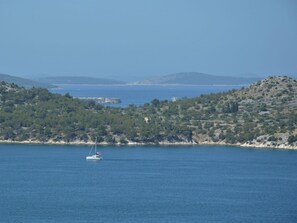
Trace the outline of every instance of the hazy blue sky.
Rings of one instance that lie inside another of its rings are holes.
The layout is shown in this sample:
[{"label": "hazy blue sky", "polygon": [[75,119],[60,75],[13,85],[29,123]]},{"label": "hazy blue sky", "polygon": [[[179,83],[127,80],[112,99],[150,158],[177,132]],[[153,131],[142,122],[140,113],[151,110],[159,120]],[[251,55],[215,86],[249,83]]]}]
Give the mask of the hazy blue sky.
[{"label": "hazy blue sky", "polygon": [[247,73],[262,75],[297,73],[297,0],[207,0],[203,1],[195,0],[108,0],[104,1],[96,0],[0,0],[0,72],[18,76],[29,77],[61,75],[78,75],[119,78],[128,77],[138,77],[138,79],[184,71],[194,71],[222,75],[243,75]]}]

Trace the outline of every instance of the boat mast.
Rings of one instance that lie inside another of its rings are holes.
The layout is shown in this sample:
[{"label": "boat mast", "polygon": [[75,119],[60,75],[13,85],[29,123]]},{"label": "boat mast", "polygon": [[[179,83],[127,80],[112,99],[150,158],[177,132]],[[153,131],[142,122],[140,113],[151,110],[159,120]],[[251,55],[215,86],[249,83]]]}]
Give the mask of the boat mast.
[{"label": "boat mast", "polygon": [[95,139],[95,155],[97,155],[97,149],[96,151],[97,141],[97,136]]}]

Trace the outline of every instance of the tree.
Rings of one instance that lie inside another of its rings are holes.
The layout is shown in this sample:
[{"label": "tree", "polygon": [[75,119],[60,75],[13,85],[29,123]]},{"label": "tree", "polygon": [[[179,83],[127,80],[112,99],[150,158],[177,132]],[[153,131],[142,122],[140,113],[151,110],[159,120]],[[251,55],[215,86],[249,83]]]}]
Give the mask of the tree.
[{"label": "tree", "polygon": [[297,135],[290,135],[288,138],[288,143],[291,144],[295,143],[297,140]]}]

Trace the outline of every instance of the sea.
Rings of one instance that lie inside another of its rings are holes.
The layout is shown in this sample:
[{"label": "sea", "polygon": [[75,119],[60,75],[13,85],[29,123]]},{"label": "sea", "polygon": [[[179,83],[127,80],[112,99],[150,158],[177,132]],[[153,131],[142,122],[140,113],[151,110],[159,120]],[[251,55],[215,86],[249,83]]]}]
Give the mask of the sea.
[{"label": "sea", "polygon": [[56,85],[58,87],[51,90],[51,92],[55,93],[64,94],[68,93],[74,97],[96,97],[113,98],[117,98],[121,100],[121,103],[111,104],[104,104],[107,106],[126,107],[133,104],[134,105],[139,106],[152,101],[153,99],[164,100],[171,100],[174,98],[179,99],[196,97],[202,94],[207,94],[212,93],[223,92],[234,89],[239,89],[245,85],[214,85],[208,86],[186,85],[94,85],[72,84]]},{"label": "sea", "polygon": [[297,223],[297,151],[269,149],[260,149],[220,146],[137,146],[105,146],[99,147],[104,160],[96,161],[84,159],[90,150],[89,146],[26,145],[0,144],[0,222],[7,223],[52,223],[56,222],[69,223],[141,223],[226,222]]},{"label": "sea", "polygon": [[[85,160],[91,146],[52,145],[0,144],[0,222],[9,223],[52,223],[56,222],[69,223],[147,223],[238,222],[259,222],[263,223],[284,222],[297,223],[297,151],[287,150],[245,148],[221,146],[103,146],[98,147],[104,159],[100,161]],[[127,107],[130,103],[139,106],[156,98],[160,100],[170,100],[174,97],[179,98],[191,98],[203,94],[221,92],[239,88],[243,86],[124,86],[62,85],[50,91],[62,94],[69,93],[75,97],[101,97],[120,98],[122,103],[105,106],[114,106]]]}]

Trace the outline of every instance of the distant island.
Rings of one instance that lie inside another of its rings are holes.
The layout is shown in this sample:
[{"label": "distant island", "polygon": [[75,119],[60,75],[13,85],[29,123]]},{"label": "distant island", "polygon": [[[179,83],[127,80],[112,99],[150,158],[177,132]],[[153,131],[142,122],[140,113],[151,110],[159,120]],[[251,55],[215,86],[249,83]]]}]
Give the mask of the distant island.
[{"label": "distant island", "polygon": [[98,85],[114,85],[125,84],[125,82],[123,81],[108,79],[104,78],[100,78],[81,76],[52,76],[54,77],[49,77],[39,78],[38,81],[50,84],[79,84]]},{"label": "distant island", "polygon": [[32,87],[52,88],[56,85],[78,84],[91,85],[156,85],[247,85],[259,80],[259,78],[246,77],[246,78],[239,77],[225,76],[219,76],[207,74],[196,72],[182,72],[178,73],[172,74],[162,76],[158,78],[152,79],[133,82],[129,82],[125,80],[117,80],[106,78],[102,78],[83,76],[52,76],[39,78],[35,80],[32,80],[4,74],[0,74],[0,81],[4,81],[8,83],[13,83],[23,87],[29,88]]},{"label": "distant island", "polygon": [[263,147],[297,149],[297,80],[284,76],[268,77],[242,89],[219,93],[204,95],[195,98],[172,101],[160,101],[156,99],[151,102],[139,107],[131,105],[127,108],[104,107],[93,100],[82,100],[72,97],[68,94],[62,95],[50,93],[47,89],[39,88],[28,89],[12,84],[1,82],[0,87],[0,143],[27,143],[88,144],[93,143],[96,137],[101,144],[111,144],[130,145],[139,144],[144,145],[148,144],[185,145],[208,144],[233,145],[256,147]]},{"label": "distant island", "polygon": [[258,78],[244,78],[240,77],[224,76],[219,76],[207,74],[196,72],[180,72],[182,73],[178,73],[166,75],[159,78],[154,79],[135,82],[135,84],[144,85],[154,85],[158,84],[159,85],[245,85],[250,84],[260,79]]},{"label": "distant island", "polygon": [[35,81],[28,79],[18,77],[10,75],[4,74],[0,74],[0,82],[3,81],[7,83],[13,83],[26,88],[38,87],[47,88],[54,88],[55,86],[49,83],[45,83],[37,81]]}]

